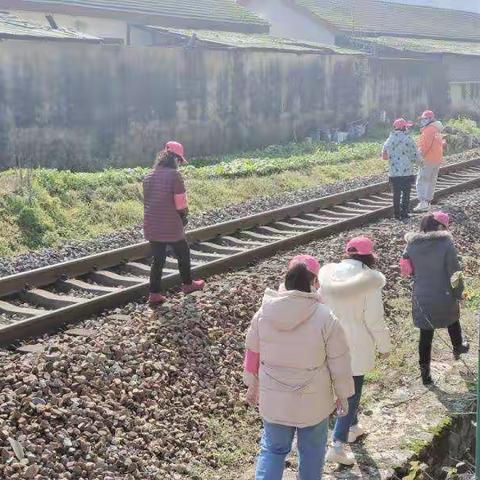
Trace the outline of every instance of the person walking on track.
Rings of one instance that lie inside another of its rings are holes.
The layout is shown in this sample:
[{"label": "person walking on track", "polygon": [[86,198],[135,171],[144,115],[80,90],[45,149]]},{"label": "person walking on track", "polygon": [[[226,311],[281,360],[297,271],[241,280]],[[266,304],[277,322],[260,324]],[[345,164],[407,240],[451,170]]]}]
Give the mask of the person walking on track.
[{"label": "person walking on track", "polygon": [[467,353],[469,349],[468,343],[464,343],[460,321],[460,303],[463,293],[463,279],[457,253],[451,234],[448,230],[450,221],[448,214],[439,211],[425,216],[421,222],[420,232],[407,234],[407,245],[400,263],[402,277],[413,276],[412,313],[415,326],[420,329],[419,352],[419,361],[422,380],[425,385],[433,384],[430,369],[432,345],[435,330],[441,328],[447,328],[452,342],[454,358],[458,360],[461,354]]},{"label": "person walking on track", "polygon": [[327,461],[344,465],[354,465],[354,456],[347,447],[347,443],[353,443],[366,432],[358,423],[358,411],[361,399],[365,375],[374,369],[377,349],[380,354],[388,354],[391,349],[390,333],[385,323],[382,290],[386,282],[384,275],[374,269],[376,260],[373,241],[367,237],[355,237],[346,244],[346,257],[342,262],[325,265],[319,272],[320,293],[326,305],[330,307],[345,331],[351,354],[351,362],[355,391],[348,399],[349,406],[348,415],[337,419],[333,433],[332,446],[327,453]]},{"label": "person walking on track", "polygon": [[255,315],[247,334],[244,377],[248,386],[247,401],[252,405],[259,403],[260,414],[263,418],[264,428],[256,470],[256,480],[282,480],[286,457],[290,451],[295,434],[297,434],[299,457],[299,477],[303,480],[318,480],[322,478],[328,431],[328,417],[336,408],[341,415],[348,412],[348,400],[354,390],[348,345],[341,325],[322,301],[317,291],[319,264],[315,258],[303,254],[291,260],[284,284],[278,291],[268,289],[265,293],[261,307]]},{"label": "person walking on track", "polygon": [[409,218],[411,188],[415,178],[416,165],[421,162],[421,156],[415,142],[409,134],[408,129],[414,124],[407,121],[403,118],[398,118],[393,124],[394,129],[385,143],[383,149],[383,158],[389,161],[389,179],[392,186],[393,196],[394,215],[396,219]]},{"label": "person walking on track", "polygon": [[182,289],[185,294],[203,289],[205,282],[201,280],[192,280],[190,254],[189,246],[185,238],[184,226],[188,223],[188,209],[185,186],[181,175],[178,171],[178,165],[186,163],[183,146],[177,142],[171,141],[166,144],[165,149],[158,154],[153,170],[145,177],[143,185],[144,193],[144,235],[146,240],[150,242],[153,261],[151,268],[149,305],[153,306],[165,303],[166,297],[162,294],[161,285],[162,275],[167,256],[167,248],[171,248],[178,261],[178,265],[183,285]]},{"label": "person walking on track", "polygon": [[423,159],[423,163],[418,175],[416,187],[419,203],[415,209],[418,212],[425,212],[429,210],[431,203],[433,199],[440,167],[443,161],[444,141],[442,136],[443,126],[441,122],[436,120],[434,112],[427,110],[421,115],[421,135],[419,139],[418,146]]}]

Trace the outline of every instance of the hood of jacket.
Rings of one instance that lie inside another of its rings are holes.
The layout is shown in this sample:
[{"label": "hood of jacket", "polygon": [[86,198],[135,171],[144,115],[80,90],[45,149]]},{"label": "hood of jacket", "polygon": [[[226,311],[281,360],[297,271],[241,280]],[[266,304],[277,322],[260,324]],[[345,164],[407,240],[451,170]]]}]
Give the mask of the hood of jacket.
[{"label": "hood of jacket", "polygon": [[338,263],[327,264],[320,271],[319,277],[321,288],[321,293],[328,295],[350,296],[364,294],[370,291],[385,287],[386,281],[384,275],[377,271],[367,268],[359,260],[348,259]]},{"label": "hood of jacket", "polygon": [[431,240],[435,240],[448,238],[452,239],[452,234],[448,231],[443,230],[439,231],[436,231],[424,233],[425,232],[410,232],[405,235],[405,240],[409,243],[417,243],[426,241]]},{"label": "hood of jacket", "polygon": [[399,130],[395,130],[390,133],[390,140],[403,141],[410,138],[409,134],[407,132]]},{"label": "hood of jacket", "polygon": [[260,311],[262,321],[270,323],[276,329],[282,331],[291,331],[310,319],[316,312],[321,302],[319,294],[302,292],[294,290],[290,290],[281,289],[277,291],[268,288],[265,293]]}]

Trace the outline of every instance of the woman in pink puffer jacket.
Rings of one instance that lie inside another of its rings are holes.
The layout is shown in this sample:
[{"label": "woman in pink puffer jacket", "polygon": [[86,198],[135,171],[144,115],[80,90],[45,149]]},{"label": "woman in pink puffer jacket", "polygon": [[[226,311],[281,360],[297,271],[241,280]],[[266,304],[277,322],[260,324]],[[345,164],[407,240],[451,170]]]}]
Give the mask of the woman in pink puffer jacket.
[{"label": "woman in pink puffer jacket", "polygon": [[256,480],[282,480],[285,458],[290,451],[295,432],[298,436],[299,472],[301,480],[319,480],[322,476],[328,433],[328,417],[336,408],[342,414],[346,414],[348,407],[347,398],[354,394],[354,389],[348,345],[342,327],[327,307],[323,305],[317,292],[319,265],[317,260],[309,256],[298,256],[290,262],[284,285],[277,291],[267,289],[261,307],[254,317],[246,337],[245,381],[249,388],[246,399],[252,404],[259,402],[259,410],[264,422],[264,430],[256,472]]}]

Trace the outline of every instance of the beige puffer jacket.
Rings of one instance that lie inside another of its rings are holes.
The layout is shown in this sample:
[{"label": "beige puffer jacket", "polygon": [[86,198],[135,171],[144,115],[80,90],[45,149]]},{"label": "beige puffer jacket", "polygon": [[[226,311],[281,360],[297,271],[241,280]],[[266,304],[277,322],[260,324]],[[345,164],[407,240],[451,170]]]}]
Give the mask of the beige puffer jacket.
[{"label": "beige puffer jacket", "polygon": [[[259,407],[261,415],[267,422],[301,428],[316,425],[329,416],[335,408],[335,395],[340,398],[349,398],[354,392],[349,352],[343,329],[327,307],[322,304],[318,293],[307,293],[296,291],[276,291],[268,289],[265,294],[261,308],[254,317],[247,335],[246,348],[260,354],[259,383]],[[247,373],[245,381],[250,386],[257,381],[257,377]]]},{"label": "beige puffer jacket", "polygon": [[350,347],[353,375],[358,376],[365,375],[373,369],[375,364],[376,350],[382,353],[388,353],[391,349],[390,333],[384,321],[384,310],[382,298],[382,290],[386,283],[385,278],[381,273],[363,266],[362,261],[347,259],[339,263],[325,265],[319,272],[320,292],[325,303],[329,306],[338,318],[345,332]]}]

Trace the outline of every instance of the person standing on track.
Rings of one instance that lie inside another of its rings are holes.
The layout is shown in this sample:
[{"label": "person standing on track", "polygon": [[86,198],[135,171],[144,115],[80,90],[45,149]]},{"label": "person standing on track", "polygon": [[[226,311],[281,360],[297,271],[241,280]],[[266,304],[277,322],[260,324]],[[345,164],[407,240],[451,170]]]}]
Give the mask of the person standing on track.
[{"label": "person standing on track", "polygon": [[407,245],[400,263],[402,277],[413,276],[412,311],[415,326],[420,329],[419,352],[419,359],[421,375],[424,385],[429,385],[433,383],[430,370],[432,343],[435,329],[447,328],[452,342],[454,358],[458,360],[461,354],[469,352],[469,344],[463,342],[462,331],[460,323],[460,303],[463,293],[463,279],[456,249],[449,228],[449,215],[440,211],[428,215],[423,218],[421,223],[420,232],[407,234],[406,239]]},{"label": "person standing on track", "polygon": [[353,443],[366,432],[358,424],[358,415],[365,375],[374,368],[377,349],[382,354],[387,355],[391,349],[390,333],[384,321],[384,310],[382,296],[382,290],[386,282],[384,275],[374,269],[376,258],[373,251],[373,241],[366,237],[355,237],[346,244],[346,257],[342,262],[325,265],[319,272],[320,293],[326,304],[331,309],[345,331],[351,354],[351,362],[355,391],[348,399],[349,407],[348,415],[337,419],[332,438],[332,446],[327,453],[327,461],[344,465],[353,465],[355,461],[352,452],[347,449],[347,443]]},{"label": "person standing on track", "polygon": [[143,183],[144,195],[144,236],[150,243],[153,260],[151,271],[149,305],[154,306],[164,303],[167,299],[161,292],[161,282],[163,270],[167,256],[167,247],[171,248],[177,258],[179,270],[183,285],[182,289],[185,294],[203,289],[205,282],[201,280],[192,281],[191,270],[190,251],[185,236],[184,226],[188,223],[188,209],[185,186],[181,175],[178,171],[178,165],[186,163],[183,146],[177,142],[171,141],[166,144],[165,149],[158,154],[153,170],[146,176]]},{"label": "person standing on track", "polygon": [[346,414],[348,410],[347,398],[354,392],[348,345],[341,325],[322,302],[317,292],[319,264],[315,258],[307,255],[300,255],[291,260],[284,284],[278,291],[267,289],[260,310],[254,316],[247,334],[244,377],[248,387],[247,400],[252,406],[258,404],[264,427],[255,480],[282,480],[285,463],[285,459],[291,449],[295,432],[298,438],[299,462],[299,475],[302,480],[318,480],[322,478],[328,431],[328,418],[337,406],[338,414]]},{"label": "person standing on track", "polygon": [[400,117],[393,124],[394,129],[385,143],[383,149],[383,158],[389,161],[389,180],[392,186],[393,192],[393,197],[394,215],[396,219],[400,219],[409,218],[411,188],[415,178],[415,174],[416,164],[420,163],[421,157],[414,140],[409,134],[408,130],[413,124]]},{"label": "person standing on track", "polygon": [[419,172],[416,186],[419,203],[413,211],[420,212],[425,212],[429,210],[431,203],[433,199],[440,167],[443,161],[444,140],[442,136],[443,126],[441,122],[435,119],[435,114],[430,110],[426,110],[421,117],[421,135],[418,144],[423,160],[423,164]]}]

